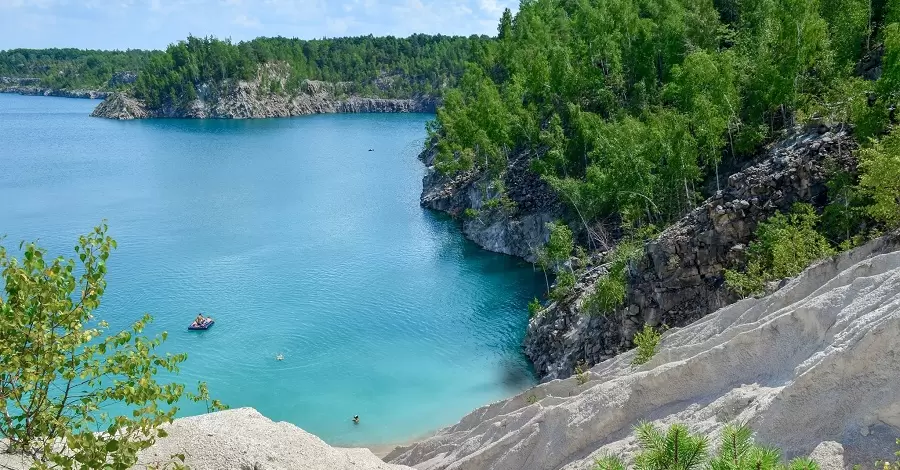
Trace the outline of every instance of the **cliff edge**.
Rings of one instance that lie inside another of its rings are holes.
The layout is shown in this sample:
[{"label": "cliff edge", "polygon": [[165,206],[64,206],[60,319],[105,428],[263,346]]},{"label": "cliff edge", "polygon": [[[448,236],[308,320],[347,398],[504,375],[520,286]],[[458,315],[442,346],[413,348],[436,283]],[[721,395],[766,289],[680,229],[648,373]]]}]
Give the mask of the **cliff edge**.
[{"label": "cliff edge", "polygon": [[144,468],[157,462],[166,462],[173,454],[185,454],[185,464],[195,470],[246,469],[295,470],[410,470],[409,467],[386,464],[367,449],[348,449],[331,447],[315,436],[289,423],[271,421],[252,408],[241,408],[192,417],[177,419],[165,429],[169,435],[150,448],[140,453],[138,467]]},{"label": "cliff edge", "polygon": [[435,97],[425,96],[402,99],[365,97],[344,93],[345,84],[335,84],[310,80],[304,81],[296,92],[287,92],[283,82],[275,82],[278,76],[262,76],[252,81],[229,81],[197,87],[197,99],[180,105],[166,104],[156,107],[152,107],[128,94],[122,93],[113,93],[93,111],[92,116],[120,120],[154,118],[193,118],[240,119],[285,117],[331,113],[409,113],[413,112],[434,113],[439,102]]},{"label": "cliff edge", "polygon": [[877,459],[892,458],[900,428],[900,390],[896,386],[900,365],[893,347],[900,339],[900,235],[894,234],[817,264],[768,297],[739,301],[686,327],[671,330],[664,334],[658,353],[648,364],[632,367],[633,350],[603,362],[586,373],[584,384],[576,378],[550,381],[513,398],[483,407],[428,439],[394,451],[385,460],[419,469],[571,470],[592,468],[594,458],[612,453],[630,460],[637,448],[632,428],[644,419],[661,426],[677,422],[715,439],[726,423],[747,422],[756,432],[757,442],[781,448],[786,457],[814,455],[826,469],[850,468],[852,464],[871,465]]}]

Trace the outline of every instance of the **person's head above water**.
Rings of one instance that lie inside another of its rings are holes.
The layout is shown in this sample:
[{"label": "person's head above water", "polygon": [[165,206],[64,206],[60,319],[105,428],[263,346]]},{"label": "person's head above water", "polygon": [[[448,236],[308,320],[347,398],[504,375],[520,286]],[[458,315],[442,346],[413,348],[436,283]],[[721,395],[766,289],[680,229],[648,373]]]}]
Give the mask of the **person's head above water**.
[{"label": "person's head above water", "polygon": [[360,422],[359,421],[359,417],[360,416],[356,415],[353,417],[353,421],[356,423]]}]

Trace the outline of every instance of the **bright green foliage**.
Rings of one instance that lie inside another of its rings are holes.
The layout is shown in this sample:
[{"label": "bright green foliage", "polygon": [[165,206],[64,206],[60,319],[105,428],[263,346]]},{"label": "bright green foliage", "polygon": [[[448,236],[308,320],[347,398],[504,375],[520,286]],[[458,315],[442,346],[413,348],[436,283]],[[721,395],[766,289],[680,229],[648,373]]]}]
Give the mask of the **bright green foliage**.
[{"label": "bright green foliage", "polygon": [[186,40],[170,45],[164,54],[154,55],[135,85],[135,95],[153,106],[164,104],[182,104],[195,98],[197,85],[228,80],[246,80],[256,77],[261,64],[274,64],[286,67],[289,75],[283,89],[279,83],[268,90],[296,92],[306,78],[334,82],[353,82],[346,91],[389,97],[406,97],[421,93],[438,95],[445,86],[455,84],[462,74],[467,60],[490,60],[491,53],[487,49],[488,38],[475,36],[468,38],[418,34],[406,38],[384,37],[376,38],[371,36],[312,40],[289,39],[281,37],[257,39],[234,44],[227,40],[189,36]]},{"label": "bright green foliage", "polygon": [[868,40],[872,32],[871,19],[873,15],[872,6],[872,0],[821,0],[820,12],[827,22],[831,44],[839,65],[853,66],[859,59],[864,51],[868,49]]},{"label": "bright green foliage", "polygon": [[136,50],[116,51],[83,50],[68,48],[64,49],[13,49],[0,52],[0,76],[19,78],[40,78],[40,86],[61,89],[86,89],[103,90],[116,88],[118,84],[109,83],[114,73],[123,71],[138,72],[144,68],[152,56],[162,54],[158,52]]},{"label": "bright green foliage", "polygon": [[636,427],[636,435],[642,451],[636,456],[635,467],[644,470],[690,470],[701,468],[707,459],[708,451],[708,440],[704,437],[692,435],[684,425],[674,424],[664,433],[649,423],[643,422]]},{"label": "bright green foliage", "polygon": [[539,299],[535,298],[529,302],[528,306],[529,314],[529,318],[532,318],[538,315],[543,308],[543,306]]},{"label": "bright green foliage", "polygon": [[202,402],[205,404],[207,413],[208,413],[230,409],[229,406],[216,399],[210,397],[207,385],[205,382],[198,382],[198,393],[188,392],[187,395],[193,402]]},{"label": "bright green foliage", "polygon": [[620,458],[611,455],[607,455],[597,459],[596,458],[594,463],[593,470],[627,470],[625,465]]},{"label": "bright green foliage", "polygon": [[445,105],[438,112],[438,117],[444,125],[445,138],[438,140],[438,153],[436,157],[436,168],[445,173],[453,173],[469,169],[476,165],[487,171],[499,172],[506,164],[505,148],[509,145],[509,119],[496,86],[478,68],[470,67],[462,78],[459,90],[451,90],[445,97]]},{"label": "bright green foliage", "polygon": [[[884,29],[884,55],[882,58],[882,63],[883,67],[882,74],[878,81],[878,90],[883,98],[887,103],[896,104],[900,101],[900,22],[887,25]],[[900,7],[896,7],[899,11]],[[896,21],[900,21],[899,17]]]},{"label": "bright green foliage", "polygon": [[598,279],[594,291],[586,301],[587,310],[592,314],[610,314],[623,303],[626,294],[627,270],[629,263],[639,258],[643,253],[643,244],[635,240],[620,243],[613,251],[610,257],[611,259],[608,269],[608,274]]},{"label": "bright green foliage", "polygon": [[657,348],[661,339],[661,334],[654,328],[648,324],[645,324],[643,329],[636,333],[633,341],[637,349],[636,355],[632,361],[632,365],[639,365],[644,364],[650,360],[657,352]]},{"label": "bright green foliage", "polygon": [[573,290],[577,280],[573,272],[569,270],[561,270],[557,275],[555,284],[549,295],[550,298],[556,301],[561,301],[570,295]]},{"label": "bright green foliage", "polygon": [[563,221],[557,221],[546,224],[550,234],[548,242],[541,248],[537,252],[538,263],[545,269],[560,269],[563,264],[568,261],[574,247],[574,241],[571,229]]},{"label": "bright green foliage", "polygon": [[579,361],[576,365],[574,370],[574,374],[576,378],[577,385],[583,385],[589,381],[589,369],[584,361]]},{"label": "bright green foliage", "polygon": [[843,249],[850,249],[859,245],[863,238],[860,230],[867,217],[867,207],[870,201],[855,183],[853,176],[845,171],[835,171],[827,183],[829,202],[823,212],[821,225],[825,234],[834,245],[840,245]]},{"label": "bright green foliage", "polygon": [[[752,438],[752,430],[746,426],[729,425],[722,431],[721,444],[718,455],[708,463],[710,470],[776,469],[780,468],[780,453],[776,450],[755,445]],[[806,459],[792,461],[792,469],[795,461],[798,464],[806,463]]]},{"label": "bright green foliage", "polygon": [[572,232],[568,226],[561,221],[547,223],[550,234],[548,242],[536,251],[537,262],[546,275],[548,269],[557,271],[556,285],[550,293],[550,297],[557,301],[561,300],[570,294],[576,282],[575,273],[571,266],[563,267],[565,263],[569,260],[574,247],[574,241]]},{"label": "bright green foliage", "polygon": [[834,251],[825,238],[816,229],[819,219],[813,207],[807,204],[797,203],[788,214],[778,213],[760,224],[755,234],[756,238],[747,248],[747,266],[743,272],[726,270],[725,276],[727,285],[738,294],[744,296],[761,293],[764,289],[766,282],[792,277],[800,273],[814,261],[832,255]]},{"label": "bright green foliage", "polygon": [[[887,111],[896,100],[894,56],[900,37],[885,21],[885,8],[867,0],[524,0],[514,18],[505,14],[498,29],[501,37],[485,49],[493,62],[478,62],[483,73],[467,72],[474,78],[451,93],[431,132],[446,143],[442,148],[440,167],[449,172],[481,168],[500,172],[509,152],[533,153],[532,169],[545,178],[586,227],[599,218],[616,217],[628,225],[667,224],[695,206],[701,195],[698,182],[716,172],[723,157],[737,163],[754,154],[759,145],[800,118],[828,109],[828,115],[851,121],[867,135],[876,135],[888,125]],[[884,72],[878,84],[852,79],[856,63],[883,40],[886,47]],[[849,93],[832,91],[844,87]]]},{"label": "bright green foliage", "polygon": [[[156,354],[166,337],[165,333],[152,339],[140,334],[151,319],[146,315],[128,330],[110,334],[106,323],[92,317],[106,289],[107,261],[116,244],[104,225],[81,237],[75,250],[80,262],[62,258],[49,259],[46,252],[33,244],[23,244],[21,259],[13,258],[0,246],[0,256],[5,296],[0,300],[0,434],[9,440],[11,449],[35,459],[34,468],[130,468],[136,461],[136,453],[166,434],[159,426],[172,421],[177,411],[175,404],[184,394],[184,386],[174,383],[160,384],[155,377],[158,372],[177,372],[186,355]],[[110,416],[103,410],[115,403],[127,405],[133,412],[126,415]],[[209,398],[203,385],[199,394]]]},{"label": "bright green foliage", "polygon": [[[712,455],[706,437],[691,434],[683,424],[673,424],[664,432],[649,423],[640,423],[635,429],[641,449],[635,459],[634,470],[684,470],[693,469],[716,470],[819,470],[818,464],[807,458],[795,458],[786,465],[781,464],[781,454],[779,450],[760,446],[753,441],[751,428],[743,425],[727,425],[722,432],[720,445],[717,453]],[[621,459],[614,456],[607,456],[595,461],[594,470],[625,470],[625,466]]]},{"label": "bright green foliage", "polygon": [[895,130],[879,142],[874,143],[873,147],[859,151],[861,175],[860,186],[873,200],[873,204],[867,207],[868,214],[875,219],[887,225],[892,228],[900,225],[900,131]]}]

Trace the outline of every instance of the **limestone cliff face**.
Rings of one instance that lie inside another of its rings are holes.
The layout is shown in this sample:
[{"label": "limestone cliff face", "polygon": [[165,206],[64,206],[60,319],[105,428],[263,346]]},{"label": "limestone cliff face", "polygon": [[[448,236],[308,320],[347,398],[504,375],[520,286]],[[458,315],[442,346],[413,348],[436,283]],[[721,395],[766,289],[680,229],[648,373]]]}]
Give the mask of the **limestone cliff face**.
[{"label": "limestone cliff face", "polygon": [[235,119],[285,117],[330,113],[366,113],[435,112],[438,102],[435,98],[426,96],[404,99],[371,98],[349,95],[344,92],[345,84],[334,84],[309,80],[303,82],[299,90],[295,92],[284,91],[285,79],[275,71],[261,71],[256,80],[228,82],[204,85],[197,88],[197,99],[182,106],[163,106],[159,108],[150,108],[144,103],[128,95],[119,93],[113,94],[93,112],[91,116],[118,119],[167,118],[200,118]]},{"label": "limestone cliff face", "polygon": [[38,86],[28,85],[11,85],[7,86],[0,86],[0,93],[8,93],[32,96],[48,96],[72,98],[93,99],[103,99],[110,95],[110,92],[91,90],[74,90],[47,88]]},{"label": "limestone cliff face", "polygon": [[720,432],[728,423],[747,423],[756,433],[757,442],[782,449],[786,458],[812,455],[824,470],[845,470],[858,463],[864,468],[879,459],[892,458],[900,426],[900,388],[896,387],[900,366],[893,344],[900,340],[900,240],[896,233],[815,265],[770,296],[737,302],[682,328],[674,328],[664,334],[657,354],[647,364],[632,367],[633,351],[597,364],[582,377],[547,382],[514,397],[475,410],[455,424],[418,443],[397,449],[386,457],[387,462],[412,466],[420,470],[591,470],[596,458],[611,454],[632,460],[638,447],[633,427],[645,419],[658,427],[683,422],[693,432],[711,437],[711,447],[717,447]]},{"label": "limestone cliff face", "polygon": [[562,302],[552,304],[530,322],[524,345],[525,350],[541,377],[547,379],[569,377],[578,361],[597,364],[629,348],[635,332],[644,324],[678,326],[686,325],[738,299],[724,287],[724,271],[740,258],[758,223],[778,211],[788,210],[795,202],[823,203],[825,193],[825,163],[830,159],[847,168],[854,166],[851,151],[856,148],[855,140],[842,128],[830,129],[823,126],[801,132],[771,146],[762,157],[759,163],[729,177],[727,186],[646,245],[643,256],[630,267],[624,307],[609,315],[591,316],[585,314],[584,303],[593,290],[596,279],[605,272],[602,265],[589,270],[580,277],[574,295]]},{"label": "limestone cliff face", "polygon": [[550,236],[546,224],[561,217],[564,210],[555,194],[540,178],[528,168],[533,155],[526,153],[513,154],[501,179],[507,199],[513,203],[500,204],[500,195],[496,183],[486,175],[472,171],[453,176],[445,176],[439,173],[434,166],[435,149],[431,146],[421,154],[420,159],[429,167],[423,181],[421,206],[447,213],[461,220],[463,234],[478,245],[490,251],[516,256],[533,262],[535,250],[545,244]]}]

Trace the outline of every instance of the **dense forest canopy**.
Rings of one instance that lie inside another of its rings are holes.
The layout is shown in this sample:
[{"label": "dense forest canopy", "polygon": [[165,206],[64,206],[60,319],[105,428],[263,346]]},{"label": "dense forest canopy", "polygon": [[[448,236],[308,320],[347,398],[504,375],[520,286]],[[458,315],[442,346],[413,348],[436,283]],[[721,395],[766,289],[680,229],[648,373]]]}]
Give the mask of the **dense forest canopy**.
[{"label": "dense forest canopy", "polygon": [[195,98],[197,86],[228,80],[246,80],[256,78],[261,64],[276,64],[287,76],[287,82],[268,91],[275,92],[294,92],[305,79],[353,83],[353,92],[392,97],[420,94],[439,95],[444,88],[455,85],[465,69],[465,64],[485,53],[493,39],[483,36],[459,37],[417,34],[406,38],[369,36],[310,40],[276,37],[233,43],[229,40],[192,37],[169,46],[166,51],[98,51],[71,49],[20,49],[0,51],[0,76],[22,78],[39,78],[41,86],[57,88],[78,88],[111,89],[118,85],[110,82],[115,72],[140,72],[133,88],[136,96],[145,100],[153,107],[168,103],[180,104]]},{"label": "dense forest canopy", "polygon": [[531,167],[549,182],[585,224],[612,216],[630,225],[667,224],[695,205],[702,196],[699,187],[705,177],[715,175],[721,162],[736,163],[747,158],[784,128],[816,118],[852,124],[862,143],[888,130],[900,93],[900,0],[523,0],[516,16],[507,10],[499,23],[497,41],[489,44],[469,65],[458,87],[444,93],[445,103],[430,131],[438,143],[437,166],[447,174],[474,168],[501,176],[510,153],[526,151],[538,155]]},{"label": "dense forest canopy", "polygon": [[419,34],[404,38],[368,36],[317,40],[305,40],[281,38],[261,38],[236,44],[212,38],[191,37],[169,47],[165,54],[153,57],[134,88],[136,96],[155,106],[165,103],[179,104],[194,99],[197,85],[235,79],[246,80],[256,78],[261,64],[273,64],[287,68],[288,82],[270,86],[270,92],[294,92],[305,79],[353,83],[357,93],[393,97],[420,94],[438,95],[444,87],[455,85],[465,68],[465,63],[485,51],[492,40],[481,36],[464,37],[436,36]]},{"label": "dense forest canopy", "polygon": [[19,78],[38,78],[40,86],[61,89],[93,89],[102,90],[115,88],[123,83],[109,83],[116,72],[137,72],[144,68],[152,55],[162,53],[138,50],[118,51],[103,51],[66,48],[64,49],[15,49],[0,51],[0,77]]}]

